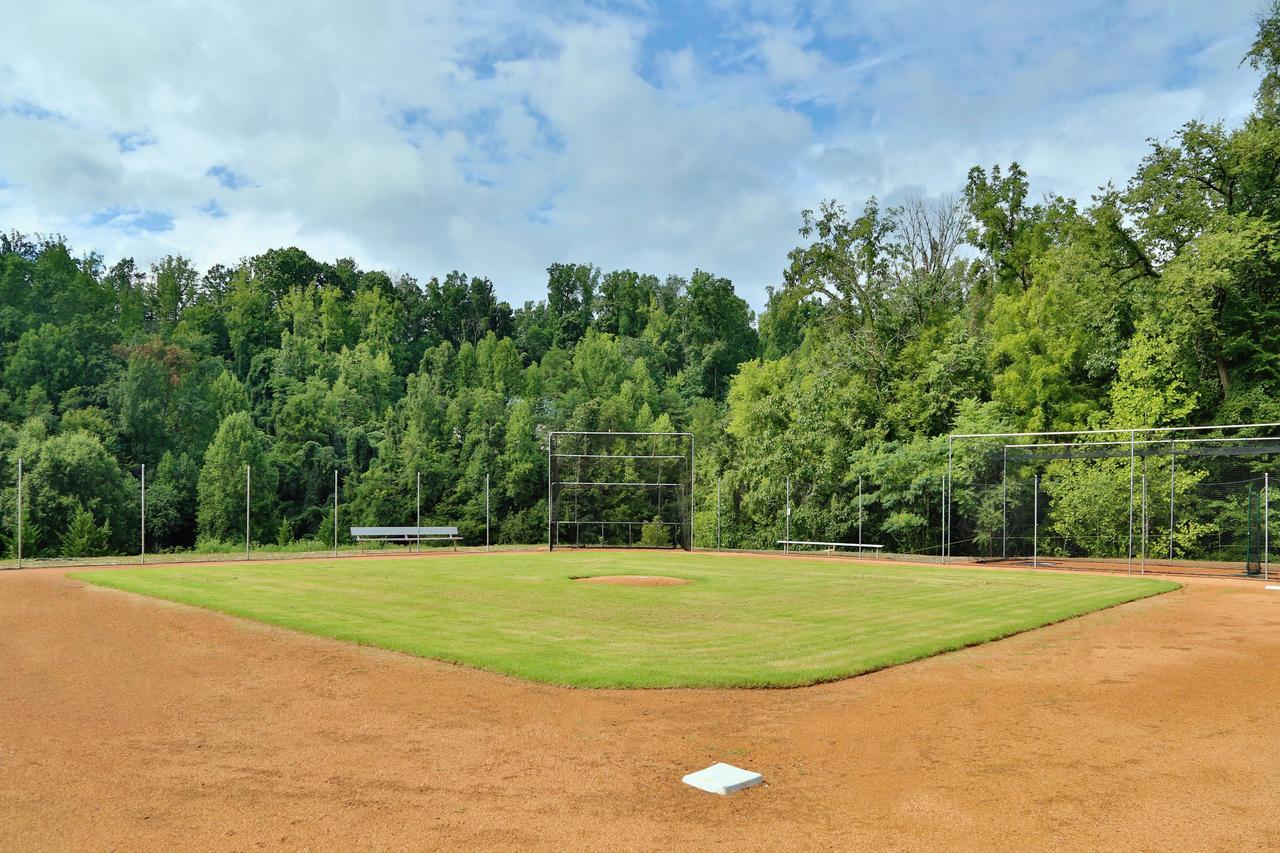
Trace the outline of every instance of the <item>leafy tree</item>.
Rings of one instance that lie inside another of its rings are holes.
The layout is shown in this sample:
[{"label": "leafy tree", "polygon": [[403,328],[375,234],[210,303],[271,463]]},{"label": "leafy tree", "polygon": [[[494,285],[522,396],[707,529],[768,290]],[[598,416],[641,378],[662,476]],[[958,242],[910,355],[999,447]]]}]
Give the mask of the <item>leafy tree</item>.
[{"label": "leafy tree", "polygon": [[248,413],[241,412],[230,415],[223,421],[206,453],[197,486],[197,514],[199,536],[213,540],[233,541],[244,535],[246,486],[246,470],[251,471],[250,496],[251,536],[258,541],[264,541],[269,532],[274,533],[277,525],[276,511],[278,478],[276,469],[268,454],[268,439],[255,427]]}]

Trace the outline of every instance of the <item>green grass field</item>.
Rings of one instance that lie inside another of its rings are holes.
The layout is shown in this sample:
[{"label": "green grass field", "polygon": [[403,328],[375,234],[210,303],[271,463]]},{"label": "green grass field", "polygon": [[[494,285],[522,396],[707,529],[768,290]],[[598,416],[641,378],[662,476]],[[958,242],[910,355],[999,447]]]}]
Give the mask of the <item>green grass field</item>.
[{"label": "green grass field", "polygon": [[[514,552],[449,556],[378,558],[81,572],[73,576],[90,583],[189,604],[314,634],[482,668],[547,683],[582,687],[795,686],[850,676],[979,643],[1178,587],[1172,582],[1140,578],[905,566],[819,559],[654,552]],[[569,577],[607,574],[670,575],[694,581],[683,586],[633,587],[576,583]]]}]

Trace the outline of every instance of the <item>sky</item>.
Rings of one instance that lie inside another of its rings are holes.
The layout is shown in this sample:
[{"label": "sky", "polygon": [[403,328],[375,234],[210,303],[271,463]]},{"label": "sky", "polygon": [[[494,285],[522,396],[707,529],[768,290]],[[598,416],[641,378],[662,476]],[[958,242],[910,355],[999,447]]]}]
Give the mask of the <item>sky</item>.
[{"label": "sky", "polygon": [[885,201],[959,191],[970,166],[1019,161],[1030,174],[1034,194],[1058,193],[1084,199],[1109,180],[1123,186],[1153,137],[1165,138],[1193,117],[1236,123],[1248,112],[1257,76],[1239,61],[1252,41],[1260,0],[1100,0],[949,2],[938,0],[635,2],[312,1],[307,3],[21,0],[0,29],[0,230],[64,234],[76,250],[147,263],[180,252],[204,267],[295,244],[323,261],[352,256],[362,267],[428,278],[455,269],[488,277],[511,304],[542,297],[549,263],[584,262],[663,275],[703,269],[728,277],[758,310],[798,242],[801,211],[832,197],[857,210],[871,194]]}]

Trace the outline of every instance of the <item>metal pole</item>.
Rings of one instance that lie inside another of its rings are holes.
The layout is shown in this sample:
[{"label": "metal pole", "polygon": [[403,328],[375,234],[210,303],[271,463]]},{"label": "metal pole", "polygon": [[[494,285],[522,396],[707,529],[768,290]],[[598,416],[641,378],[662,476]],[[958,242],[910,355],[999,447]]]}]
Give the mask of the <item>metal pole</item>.
[{"label": "metal pole", "polygon": [[1269,580],[1269,472],[1264,472],[1263,533],[1264,533],[1263,546],[1263,568],[1264,580]]},{"label": "metal pole", "polygon": [[1003,456],[1002,463],[1002,559],[1007,559],[1007,446],[1002,449]]},{"label": "metal pole", "polygon": [[250,555],[250,521],[251,477],[251,466],[246,464],[246,480],[245,545],[245,559],[249,561]]},{"label": "metal pole", "polygon": [[335,468],[334,473],[334,556],[337,557],[338,553],[338,493],[339,489],[338,470]]},{"label": "metal pole", "polygon": [[716,502],[717,507],[716,528],[716,550],[721,550],[721,491],[722,475],[717,479]]},{"label": "metal pole", "polygon": [[1145,562],[1147,539],[1148,519],[1147,488],[1146,459],[1144,456],[1144,471],[1142,477],[1142,499],[1141,528],[1142,532],[1141,543],[1141,553],[1140,574],[1145,574]]},{"label": "metal pole", "polygon": [[141,467],[141,519],[140,542],[140,560],[141,564],[145,565],[146,521],[146,468],[144,463]]},{"label": "metal pole", "polygon": [[1038,568],[1038,485],[1039,475],[1035,474],[1033,481],[1033,568]]},{"label": "metal pole", "polygon": [[23,460],[19,458],[18,463],[17,486],[17,566],[20,570],[22,566],[23,524],[23,505],[22,501],[23,491]]},{"label": "metal pole", "polygon": [[1171,441],[1170,468],[1170,514],[1169,537],[1169,560],[1171,564],[1174,559],[1175,503],[1175,471],[1176,445]]},{"label": "metal pole", "polygon": [[485,494],[486,516],[486,550],[490,549],[490,475],[487,471],[485,481]]},{"label": "metal pole", "polygon": [[1133,540],[1134,528],[1134,510],[1135,464],[1135,443],[1136,431],[1131,430],[1131,439],[1130,444],[1131,458],[1129,504],[1129,526],[1127,571],[1131,574],[1134,552],[1134,544]]},{"label": "metal pole", "polygon": [[421,499],[420,472],[416,472],[416,516],[415,539],[415,553],[420,554],[421,530]]},{"label": "metal pole", "polygon": [[553,550],[552,496],[552,447],[554,439],[554,433],[549,431],[548,436],[547,461],[548,484],[547,487],[547,516],[548,538],[548,551]]},{"label": "metal pole", "polygon": [[949,434],[948,439],[948,452],[946,482],[944,493],[944,531],[943,562],[948,564],[950,556],[952,535],[951,528],[951,515],[953,463],[953,439]]},{"label": "metal pole", "polygon": [[784,530],[784,553],[789,552],[791,506],[790,497],[790,478],[788,475],[785,480],[786,484],[786,500]]},{"label": "metal pole", "polygon": [[694,550],[694,541],[696,502],[695,496],[696,474],[696,453],[694,436],[690,433],[690,492],[689,525],[689,550],[691,554]]},{"label": "metal pole", "polygon": [[862,554],[864,550],[862,546],[863,540],[863,492],[862,477],[860,476],[858,482],[858,532],[859,554]]}]

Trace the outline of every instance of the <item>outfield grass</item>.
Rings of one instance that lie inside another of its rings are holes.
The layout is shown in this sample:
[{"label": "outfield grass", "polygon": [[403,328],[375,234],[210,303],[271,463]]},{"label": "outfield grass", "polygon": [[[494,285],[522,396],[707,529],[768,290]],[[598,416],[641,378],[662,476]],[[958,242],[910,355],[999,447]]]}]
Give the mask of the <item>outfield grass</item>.
[{"label": "outfield grass", "polygon": [[[1176,588],[1176,583],[1142,578],[907,566],[814,559],[662,552],[504,553],[188,567],[162,567],[77,573],[73,576],[94,584],[154,596],[316,634],[556,684],[583,687],[796,686],[853,675],[971,645]],[[683,586],[631,587],[576,583],[569,576],[606,574],[670,575],[695,581]]]}]

